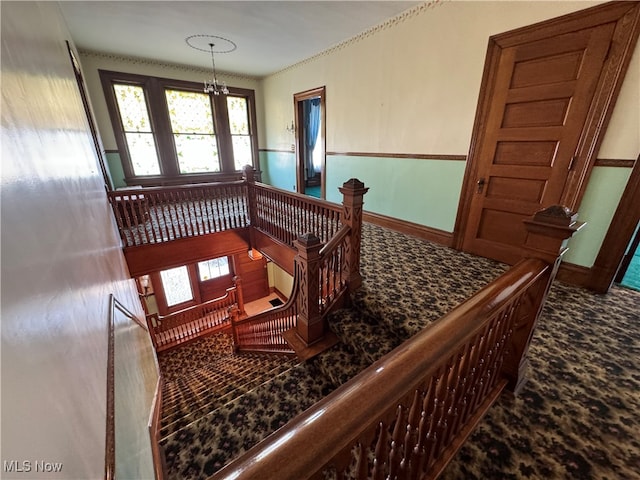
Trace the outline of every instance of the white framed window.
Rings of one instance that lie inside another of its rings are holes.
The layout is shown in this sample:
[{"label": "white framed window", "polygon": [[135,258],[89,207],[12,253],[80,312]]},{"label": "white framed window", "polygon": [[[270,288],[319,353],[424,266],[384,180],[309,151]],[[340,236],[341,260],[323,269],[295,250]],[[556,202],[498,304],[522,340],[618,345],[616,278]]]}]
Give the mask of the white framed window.
[{"label": "white framed window", "polygon": [[229,266],[228,257],[220,257],[218,258],[212,259],[198,263],[198,269],[200,281],[205,281],[221,277],[230,274],[230,270]]},{"label": "white framed window", "polygon": [[186,266],[182,266],[162,271],[160,273],[168,308],[194,299],[194,297],[188,270]]}]

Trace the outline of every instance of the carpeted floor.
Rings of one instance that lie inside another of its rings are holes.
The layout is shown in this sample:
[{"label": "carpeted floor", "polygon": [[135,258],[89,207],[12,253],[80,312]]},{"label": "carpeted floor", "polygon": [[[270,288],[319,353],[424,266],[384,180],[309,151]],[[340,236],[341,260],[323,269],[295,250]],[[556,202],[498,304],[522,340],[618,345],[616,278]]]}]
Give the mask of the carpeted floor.
[{"label": "carpeted floor", "polygon": [[[541,318],[531,346],[531,378],[517,399],[505,394],[487,415],[440,478],[448,480],[485,479],[640,479],[640,300],[640,292],[614,287],[608,295],[598,295],[556,282]],[[366,223],[363,228],[362,270],[365,283],[355,299],[355,309],[339,311],[331,320],[331,326],[344,341],[313,361],[293,365],[213,411],[167,435],[162,441],[171,479],[203,479],[233,458],[430,322],[435,320],[508,268],[500,263],[468,255]],[[219,355],[196,345],[175,350],[175,361],[161,361],[162,372],[177,381],[185,368],[191,374]]]}]

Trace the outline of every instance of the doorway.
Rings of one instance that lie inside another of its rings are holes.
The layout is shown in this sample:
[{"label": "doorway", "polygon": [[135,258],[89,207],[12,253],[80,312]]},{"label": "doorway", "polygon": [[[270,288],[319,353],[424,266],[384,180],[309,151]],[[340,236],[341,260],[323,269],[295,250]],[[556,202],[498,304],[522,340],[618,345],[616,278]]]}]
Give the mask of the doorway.
[{"label": "doorway", "polygon": [[614,281],[620,285],[640,291],[640,224],[638,224],[632,240],[624,256],[618,272]]},{"label": "doorway", "polygon": [[296,192],[324,199],[325,197],[325,169],[326,163],[325,140],[326,125],[325,86],[294,94],[296,145]]},{"label": "doorway", "polygon": [[521,247],[526,236],[522,220],[543,208],[560,203],[574,210],[579,206],[593,163],[638,36],[637,20],[640,10],[638,3],[615,2],[598,6],[490,38],[483,79],[455,231],[455,247],[469,252],[513,264],[522,257]]}]

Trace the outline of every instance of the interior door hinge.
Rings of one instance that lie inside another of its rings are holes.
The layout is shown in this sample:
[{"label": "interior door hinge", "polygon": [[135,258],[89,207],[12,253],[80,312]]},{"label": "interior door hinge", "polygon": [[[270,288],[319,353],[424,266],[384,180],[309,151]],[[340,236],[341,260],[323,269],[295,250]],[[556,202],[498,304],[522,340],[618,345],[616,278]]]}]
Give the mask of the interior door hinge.
[{"label": "interior door hinge", "polygon": [[568,171],[572,170],[573,167],[576,159],[576,156],[573,156],[570,161],[568,167]]}]

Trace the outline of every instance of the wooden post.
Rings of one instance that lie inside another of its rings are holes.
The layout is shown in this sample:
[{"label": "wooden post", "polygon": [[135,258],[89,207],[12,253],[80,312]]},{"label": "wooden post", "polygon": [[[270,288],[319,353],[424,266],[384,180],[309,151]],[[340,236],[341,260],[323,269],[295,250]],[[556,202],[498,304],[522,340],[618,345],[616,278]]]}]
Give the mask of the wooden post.
[{"label": "wooden post", "polygon": [[294,261],[299,280],[299,290],[297,296],[298,318],[297,323],[297,334],[306,347],[322,339],[325,330],[320,313],[319,304],[319,269],[320,257],[319,252],[322,246],[320,239],[316,236],[309,233],[298,237],[294,244],[298,251]]},{"label": "wooden post", "polygon": [[363,196],[367,193],[368,189],[362,182],[357,179],[352,178],[346,182],[338,189],[343,195],[343,211],[341,220],[344,225],[348,225],[351,231],[350,238],[350,247],[346,254],[347,281],[351,292],[359,289],[362,284],[362,277],[360,273],[361,227],[362,229],[363,201]]},{"label": "wooden post", "polygon": [[231,306],[228,310],[231,323],[231,327],[233,342],[233,349],[236,354],[239,349],[239,338],[236,323],[239,319],[240,313],[239,309],[235,306]]},{"label": "wooden post", "polygon": [[237,306],[238,304],[239,313],[241,316],[245,314],[244,301],[243,297],[242,280],[239,276],[233,276],[233,280],[236,290]]},{"label": "wooden post", "polygon": [[536,282],[530,289],[528,293],[518,306],[512,333],[503,367],[503,371],[509,380],[508,388],[516,394],[520,391],[527,380],[527,374],[529,366],[528,350],[538,319],[563,255],[567,251],[566,244],[569,238],[585,224],[576,221],[577,215],[564,206],[553,206],[537,212],[530,220],[524,220],[527,236],[523,247],[526,258],[538,258],[546,263],[551,267]]},{"label": "wooden post", "polygon": [[255,171],[251,165],[245,165],[242,170],[243,174],[243,178],[247,185],[247,197],[250,224],[249,229],[249,247],[248,251],[251,252],[256,247],[254,226],[257,224],[257,205],[255,189]]}]

